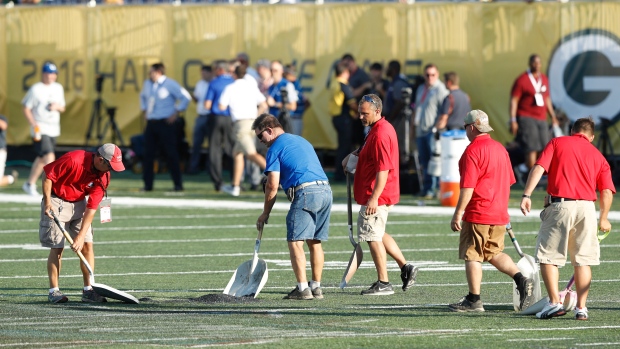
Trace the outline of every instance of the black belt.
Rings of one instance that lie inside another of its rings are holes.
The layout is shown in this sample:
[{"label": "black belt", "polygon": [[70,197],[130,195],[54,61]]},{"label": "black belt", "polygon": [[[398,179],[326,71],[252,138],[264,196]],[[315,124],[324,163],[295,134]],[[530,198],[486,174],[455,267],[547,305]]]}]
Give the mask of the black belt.
[{"label": "black belt", "polygon": [[553,203],[556,203],[566,201],[578,201],[578,199],[565,198],[557,197],[551,197],[551,200],[549,200]]}]

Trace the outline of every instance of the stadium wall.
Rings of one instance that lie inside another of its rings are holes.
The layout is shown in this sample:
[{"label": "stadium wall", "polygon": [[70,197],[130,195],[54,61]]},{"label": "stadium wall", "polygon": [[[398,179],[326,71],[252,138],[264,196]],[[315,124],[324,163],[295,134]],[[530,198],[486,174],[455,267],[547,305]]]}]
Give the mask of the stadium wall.
[{"label": "stadium wall", "polygon": [[[432,62],[439,66],[440,72],[455,71],[461,76],[461,88],[471,96],[472,106],[486,111],[490,116],[495,138],[503,142],[511,139],[507,128],[509,95],[514,78],[526,69],[529,55],[537,52],[543,60],[544,70],[549,73],[553,64],[555,80],[551,81],[554,104],[567,107],[570,118],[580,117],[584,113],[616,119],[620,114],[620,13],[620,1],[536,3],[418,3],[411,5],[396,3],[361,3],[278,5],[204,5],[98,6],[94,8],[70,6],[0,8],[0,112],[10,117],[9,145],[30,144],[28,124],[22,114],[20,102],[28,88],[40,79],[41,65],[48,59],[59,66],[58,82],[65,86],[67,108],[62,117],[62,133],[58,143],[68,145],[83,144],[95,98],[95,75],[105,75],[102,98],[107,105],[117,107],[116,119],[126,141],[142,130],[138,96],[150,64],[163,60],[167,67],[167,75],[177,80],[191,92],[199,77],[200,65],[221,58],[232,58],[239,52],[247,52],[254,63],[262,57],[296,63],[302,84],[312,104],[304,116],[305,124],[304,136],[317,148],[336,148],[336,135],[327,112],[328,87],[334,62],[347,52],[352,53],[360,65],[367,67],[374,61],[400,60],[406,75],[422,74],[422,65]],[[192,130],[196,107],[192,103],[186,114],[188,132]],[[593,33],[599,35],[585,41],[572,40]]]}]

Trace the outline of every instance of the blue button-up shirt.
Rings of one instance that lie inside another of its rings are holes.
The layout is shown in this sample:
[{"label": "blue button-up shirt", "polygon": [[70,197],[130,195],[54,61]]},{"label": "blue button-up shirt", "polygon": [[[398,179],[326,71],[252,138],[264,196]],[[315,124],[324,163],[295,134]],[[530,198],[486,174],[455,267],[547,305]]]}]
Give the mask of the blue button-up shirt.
[{"label": "blue button-up shirt", "polygon": [[186,110],[189,104],[191,97],[188,92],[175,81],[162,75],[155,84],[149,79],[145,80],[140,96],[140,104],[141,110],[146,112],[146,116],[148,120],[158,120],[167,118],[178,112]]},{"label": "blue button-up shirt", "polygon": [[217,77],[210,82],[208,90],[206,96],[205,101],[211,101],[211,113],[217,115],[230,116],[230,112],[228,108],[223,110],[219,109],[219,104],[221,96],[223,92],[226,87],[234,82],[234,79],[229,74],[224,74]]}]

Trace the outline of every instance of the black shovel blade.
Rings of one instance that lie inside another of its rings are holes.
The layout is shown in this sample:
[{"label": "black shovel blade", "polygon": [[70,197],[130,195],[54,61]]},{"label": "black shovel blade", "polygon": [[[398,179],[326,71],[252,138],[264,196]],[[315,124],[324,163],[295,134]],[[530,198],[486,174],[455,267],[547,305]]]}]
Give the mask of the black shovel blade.
[{"label": "black shovel blade", "polygon": [[139,300],[133,296],[125,292],[121,291],[109,286],[103,284],[93,283],[92,286],[96,293],[104,297],[119,300],[125,303],[135,304],[139,304]]}]

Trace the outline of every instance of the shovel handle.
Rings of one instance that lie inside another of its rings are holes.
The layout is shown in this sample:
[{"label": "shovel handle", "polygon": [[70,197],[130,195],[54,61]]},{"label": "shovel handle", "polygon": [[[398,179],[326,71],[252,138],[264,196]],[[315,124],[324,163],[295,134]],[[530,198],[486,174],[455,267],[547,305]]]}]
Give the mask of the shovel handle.
[{"label": "shovel handle", "polygon": [[513,244],[518,253],[521,257],[524,257],[524,253],[523,253],[515,236],[512,229],[511,224],[512,223],[508,223],[506,226],[506,231],[510,237]]},{"label": "shovel handle", "polygon": [[[51,215],[55,223],[59,228],[62,232],[65,237],[66,240],[71,244],[73,244],[73,240],[70,235],[65,229],[53,211],[53,210],[48,211]],[[84,256],[81,251],[76,251],[77,254],[82,262],[87,268],[91,276],[93,275],[92,269]]]},{"label": "shovel handle", "polygon": [[354,247],[358,244],[357,243],[353,237],[352,218],[352,203],[351,186],[350,173],[346,171],[347,191],[347,212],[348,216],[347,219],[349,234],[349,239],[351,243]]}]

